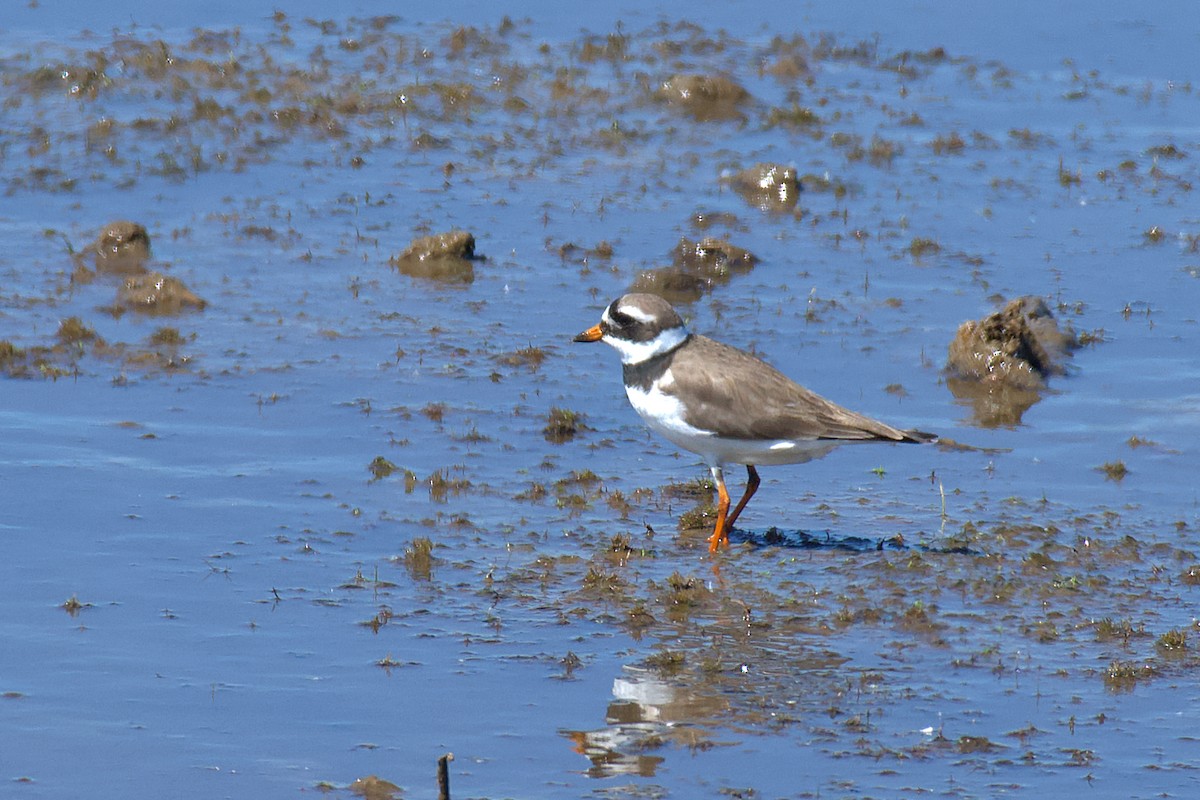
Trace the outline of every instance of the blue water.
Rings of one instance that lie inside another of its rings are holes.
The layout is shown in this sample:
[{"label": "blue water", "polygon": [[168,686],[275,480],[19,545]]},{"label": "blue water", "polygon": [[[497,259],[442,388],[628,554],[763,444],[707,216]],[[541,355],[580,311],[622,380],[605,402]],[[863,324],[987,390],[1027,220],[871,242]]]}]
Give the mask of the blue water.
[{"label": "blue water", "polygon": [[[106,339],[137,349],[163,324],[180,329],[189,366],[173,374],[93,353],[57,379],[0,379],[0,710],[2,794],[25,797],[292,796],[378,774],[413,796],[433,795],[435,759],[450,751],[456,797],[565,797],[627,792],[709,798],[751,788],[763,796],[1041,795],[1079,789],[1133,797],[1194,795],[1195,658],[1164,657],[1153,642],[1172,628],[1194,633],[1195,589],[1181,580],[1197,549],[1197,281],[1195,31],[1183,2],[1143,12],[1119,6],[1025,4],[958,13],[932,3],[808,5],[787,16],[725,4],[594,5],[567,16],[548,4],[444,3],[433,16],[368,2],[339,7],[331,33],[305,21],[335,13],[314,3],[291,6],[285,34],[264,5],[39,4],[12,9],[0,41],[8,82],[2,146],[0,337],[25,348],[51,344],[60,319],[77,314]],[[813,389],[860,411],[995,451],[848,448],[812,465],[770,470],[742,525],[875,540],[901,533],[914,549],[895,551],[737,547],[713,566],[698,534],[676,535],[681,503],[659,491],[704,470],[643,430],[620,391],[615,353],[569,343],[641,270],[661,267],[696,211],[735,213],[731,238],[763,262],[684,310],[695,329],[757,351]],[[1104,332],[1014,427],[983,428],[943,384],[940,366],[955,327],[1022,293],[1043,296],[1079,330]],[[180,57],[262,71],[274,108],[361,91],[372,97],[455,80],[475,87],[481,102],[462,113],[414,92],[412,113],[346,115],[344,136],[264,121],[192,120],[193,100],[213,96],[242,115],[256,106],[232,88],[208,89],[201,71],[132,82],[116,54],[161,39]],[[72,257],[112,218],[134,218],[152,233],[154,265],[182,279],[210,305],[171,319],[108,315],[117,279],[71,286]],[[647,99],[640,87],[676,70],[727,72],[756,97],[747,121],[700,125]],[[721,171],[767,159],[844,182],[848,196],[806,190],[798,217],[763,215],[720,184]],[[417,234],[469,228],[485,258],[466,287],[408,278],[386,263]],[[814,83],[786,86],[757,69],[774,35],[875,42],[877,62],[813,58]],[[113,82],[91,99],[30,90],[21,76],[41,64],[89,64],[87,50],[106,52]],[[587,587],[589,569],[615,573],[657,620],[639,636],[626,622],[630,604]],[[764,125],[765,108],[797,101],[824,119],[821,135]],[[834,132],[901,145],[890,166],[846,159]],[[582,411],[591,430],[561,446],[541,436],[551,406]],[[502,43],[498,55],[450,58],[447,36],[466,23]],[[879,65],[892,54],[941,46],[955,59],[905,77]],[[711,594],[680,620],[664,588],[672,572],[695,577]],[[582,44],[618,30],[636,55],[629,62],[581,61]],[[1120,687],[1103,680],[1113,660],[1154,663],[1159,677]],[[86,128],[104,115],[119,122],[113,160],[87,145]],[[419,536],[436,542],[430,580],[406,569],[403,554]],[[1128,642],[1099,640],[1093,626],[1106,617],[1145,628]],[[191,48],[196,29],[232,29],[228,53]],[[615,257],[581,264],[559,250],[605,240]],[[367,465],[381,454],[418,478],[373,481]],[[620,563],[605,555],[616,532],[652,553]],[[196,151],[207,166],[176,178],[155,172],[167,154],[185,165]],[[914,602],[935,609],[936,635],[904,626]],[[970,555],[937,553],[969,524],[979,529]],[[942,253],[918,263],[904,251],[915,236],[937,239]],[[551,97],[560,69],[597,94]],[[954,130],[967,142],[962,155],[936,154],[930,142]],[[689,656],[675,674],[645,666],[664,649]],[[536,370],[502,358],[533,344],[547,356]],[[558,484],[584,468],[600,476],[604,492]],[[960,753],[959,736],[983,736],[1000,746],[990,753]],[[442,497],[427,485],[435,473],[471,483]],[[448,139],[446,149],[411,149],[419,130]],[[1130,474],[1114,483],[1095,468],[1119,458]],[[182,119],[171,129],[136,129],[135,119]],[[625,519],[606,500],[617,490],[634,501]],[[1029,149],[1008,134],[1023,127],[1044,137]],[[398,13],[380,32],[352,19]],[[1157,160],[1146,151],[1168,143],[1187,155]],[[373,47],[391,54],[388,69],[371,71]],[[544,501],[520,498],[533,483],[548,487]],[[838,628],[844,611],[880,613]],[[291,90],[274,70],[295,68]],[[505,108],[512,93],[534,110]],[[1080,184],[1059,183],[1059,162]]]}]

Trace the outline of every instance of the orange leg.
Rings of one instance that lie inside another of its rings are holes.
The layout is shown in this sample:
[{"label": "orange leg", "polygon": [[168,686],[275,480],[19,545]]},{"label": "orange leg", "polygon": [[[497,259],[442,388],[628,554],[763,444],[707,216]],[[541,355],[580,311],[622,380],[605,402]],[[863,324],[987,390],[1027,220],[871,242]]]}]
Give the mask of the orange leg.
[{"label": "orange leg", "polygon": [[710,468],[718,490],[718,513],[714,531],[709,540],[709,552],[716,553],[722,541],[727,541],[728,535],[728,528],[726,521],[730,505],[730,500],[721,468],[715,466]]},{"label": "orange leg", "polygon": [[748,477],[744,494],[728,518],[726,524],[726,541],[728,532],[732,529],[736,520],[751,498],[753,497],[760,485],[760,481],[758,473],[753,465],[746,465]]}]

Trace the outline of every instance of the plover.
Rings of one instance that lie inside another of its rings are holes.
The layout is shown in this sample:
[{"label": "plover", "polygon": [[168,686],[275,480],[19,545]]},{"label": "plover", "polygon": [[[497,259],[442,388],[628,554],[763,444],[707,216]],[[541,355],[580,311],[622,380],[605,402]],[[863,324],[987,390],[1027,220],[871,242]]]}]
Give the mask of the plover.
[{"label": "plover", "polygon": [[[803,463],[820,457],[842,444],[871,442],[922,443],[936,440],[936,435],[916,430],[901,430],[844,408],[802,387],[754,355],[688,331],[681,317],[667,301],[655,295],[635,293],[622,296],[607,306],[599,323],[574,337],[575,342],[604,341],[620,353],[626,392],[630,403],[649,427],[681,448],[699,455],[712,472],[719,498],[715,528],[709,540],[710,552],[727,542],[729,531],[760,485],[757,466]],[[731,463],[747,466],[746,491],[731,512],[722,468]]]}]

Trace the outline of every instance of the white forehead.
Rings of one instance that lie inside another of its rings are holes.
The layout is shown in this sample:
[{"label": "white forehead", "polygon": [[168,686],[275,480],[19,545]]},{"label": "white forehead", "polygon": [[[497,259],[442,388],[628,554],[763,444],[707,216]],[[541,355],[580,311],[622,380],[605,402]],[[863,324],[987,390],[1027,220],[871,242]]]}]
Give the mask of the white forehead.
[{"label": "white forehead", "polygon": [[655,321],[656,317],[652,314],[645,311],[637,305],[627,304],[623,304],[619,306],[621,311],[636,320],[642,323],[649,323]]},{"label": "white forehead", "polygon": [[[655,316],[645,311],[641,308],[635,305],[627,304],[619,304],[618,309],[622,312],[640,323],[647,324],[656,320]],[[601,318],[606,322],[611,323],[612,321],[609,314],[609,310],[606,306]]]}]

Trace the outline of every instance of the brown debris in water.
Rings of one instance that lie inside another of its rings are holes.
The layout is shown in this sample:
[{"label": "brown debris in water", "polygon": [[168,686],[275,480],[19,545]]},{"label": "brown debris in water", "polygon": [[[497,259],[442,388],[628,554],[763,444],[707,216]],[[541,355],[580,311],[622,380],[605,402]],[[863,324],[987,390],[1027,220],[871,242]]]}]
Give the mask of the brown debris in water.
[{"label": "brown debris in water", "polygon": [[447,283],[470,284],[474,279],[473,262],[476,258],[474,236],[467,231],[454,230],[444,233],[415,238],[402,253],[389,259],[390,264],[404,275]]},{"label": "brown debris in water", "polygon": [[546,425],[543,429],[544,438],[551,443],[560,444],[570,441],[580,432],[590,428],[582,422],[583,417],[581,413],[558,407],[552,407],[548,415],[548,420]]},{"label": "brown debris in water", "polygon": [[445,233],[421,237],[412,241],[407,249],[397,259],[422,261],[454,258],[470,260],[475,257],[475,240],[472,234],[465,231],[453,230]]},{"label": "brown debris in water", "polygon": [[646,271],[640,274],[631,286],[630,291],[655,293],[675,303],[694,302],[704,294],[729,281],[733,275],[751,270],[759,261],[753,253],[726,240],[708,236],[698,241],[689,240],[685,236],[672,251],[673,264],[668,267]]},{"label": "brown debris in water", "polygon": [[177,328],[165,326],[154,331],[148,339],[148,343],[153,346],[177,347],[185,343],[186,339]]},{"label": "brown debris in water", "polygon": [[94,341],[98,339],[97,335],[94,329],[88,326],[78,317],[73,316],[61,320],[56,337],[62,344],[67,345]]},{"label": "brown debris in water", "polygon": [[962,323],[949,347],[946,368],[948,386],[957,398],[971,401],[974,407],[976,420],[986,426],[1019,424],[1023,412],[1039,399],[1049,377],[1066,373],[1065,361],[1079,344],[1073,329],[1062,330],[1045,302],[1038,297],[1026,296],[1011,301],[1000,310],[980,320]]},{"label": "brown debris in water", "polygon": [[697,242],[682,238],[674,252],[675,266],[717,279],[727,278],[732,272],[748,270],[758,263],[757,257],[747,250],[722,239],[711,237],[707,237]]},{"label": "brown debris in water", "polygon": [[77,373],[76,361],[87,353],[106,352],[110,349],[108,343],[80,318],[73,316],[62,319],[54,336],[54,345],[41,345],[19,348],[10,340],[0,340],[0,374],[13,378],[27,378],[40,377],[54,380]]},{"label": "brown debris in water", "polygon": [[785,84],[810,81],[812,77],[812,71],[807,58],[801,52],[790,52],[781,54],[772,61],[762,67],[762,72],[773,76],[778,82]]},{"label": "brown debris in water", "polygon": [[204,309],[207,302],[187,288],[181,280],[155,271],[144,275],[137,275],[127,278],[118,291],[116,303],[117,307],[158,315],[171,315],[180,313],[184,308]]},{"label": "brown debris in water", "polygon": [[427,581],[431,579],[433,567],[436,559],[433,555],[434,542],[427,537],[415,537],[412,542],[410,547],[405,550],[403,557],[403,562],[413,579]]},{"label": "brown debris in water", "polygon": [[398,785],[374,775],[370,775],[357,779],[350,784],[348,788],[353,793],[361,796],[366,800],[393,800],[401,796],[402,790]]},{"label": "brown debris in water", "polygon": [[716,121],[742,118],[740,107],[750,98],[750,94],[739,84],[727,77],[719,75],[681,74],[672,77],[661,85],[657,95],[669,105],[677,107],[698,121]]},{"label": "brown debris in water", "polygon": [[750,205],[765,212],[792,212],[796,207],[802,187],[797,177],[796,168],[778,164],[760,163],[734,173],[723,175],[722,179]]},{"label": "brown debris in water", "polygon": [[558,255],[565,262],[571,262],[586,266],[593,260],[607,261],[613,259],[614,249],[611,243],[602,240],[593,247],[589,248],[570,242],[563,243],[558,249]]},{"label": "brown debris in water", "polygon": [[400,469],[395,463],[387,459],[383,456],[377,456],[368,464],[367,468],[372,476],[372,482],[381,480],[389,476],[393,473]]},{"label": "brown debris in water", "polygon": [[1001,746],[994,743],[984,736],[978,736],[964,735],[959,737],[956,743],[956,747],[959,753],[963,754],[986,753],[990,753],[1000,749]]},{"label": "brown debris in water", "polygon": [[710,288],[701,276],[673,267],[666,267],[642,272],[631,285],[629,291],[634,292],[656,294],[675,304],[695,302]]},{"label": "brown debris in water", "polygon": [[[52,344],[30,346],[20,349],[9,340],[0,340],[0,376],[23,379],[40,378],[55,380],[60,377],[80,374],[79,363],[85,356],[120,364],[121,368],[142,371],[164,370],[171,371],[186,369],[192,358],[179,352],[181,345],[195,336],[185,337],[175,328],[160,328],[148,338],[146,347],[140,347],[118,342],[109,343],[80,318],[74,316],[61,319]],[[113,380],[119,383],[125,380],[123,375]]]},{"label": "brown debris in water", "polygon": [[95,268],[98,272],[123,273],[138,273],[144,271],[146,262],[150,259],[150,239],[147,229],[139,223],[128,221],[114,221],[103,228],[95,241],[86,250],[92,257]]},{"label": "brown debris in water", "polygon": [[514,351],[496,356],[495,360],[500,364],[511,367],[526,367],[530,373],[537,373],[547,356],[545,349],[532,345]]},{"label": "brown debris in water", "polygon": [[813,51],[805,37],[795,32],[789,37],[778,35],[773,37],[759,64],[758,71],[760,75],[769,75],[782,85],[794,85],[801,82],[808,83],[813,82]]},{"label": "brown debris in water", "polygon": [[0,369],[6,369],[8,365],[24,356],[24,351],[17,347],[9,340],[0,340]]},{"label": "brown debris in water", "polygon": [[1113,661],[1102,674],[1105,686],[1111,691],[1118,692],[1129,692],[1135,687],[1137,683],[1155,678],[1160,674],[1159,668],[1154,664],[1148,661],[1127,661]]},{"label": "brown debris in water", "polygon": [[708,211],[702,211],[694,214],[690,220],[691,228],[700,231],[706,231],[718,225],[737,230],[749,230],[742,226],[737,216],[730,212]]}]

